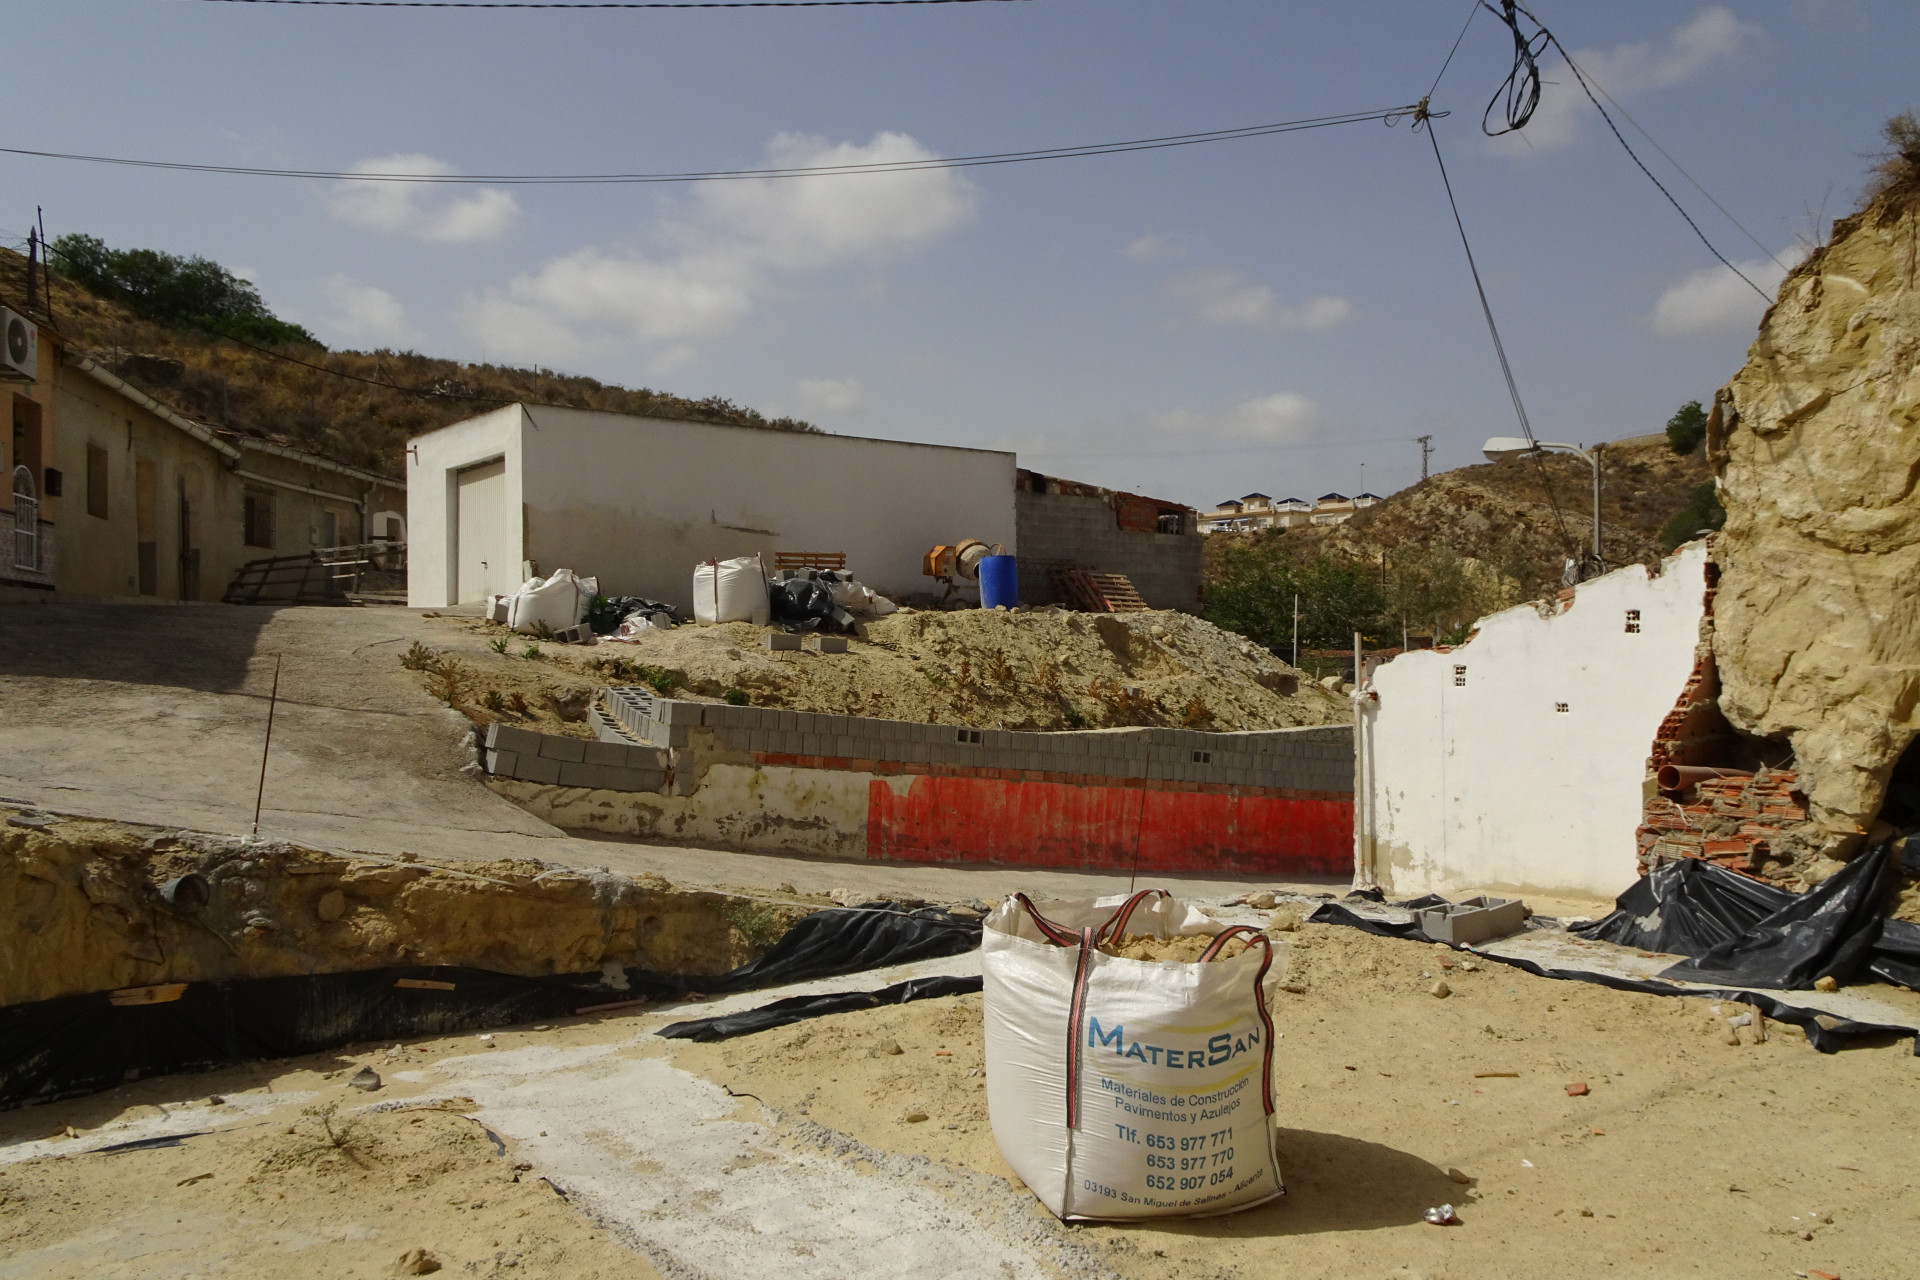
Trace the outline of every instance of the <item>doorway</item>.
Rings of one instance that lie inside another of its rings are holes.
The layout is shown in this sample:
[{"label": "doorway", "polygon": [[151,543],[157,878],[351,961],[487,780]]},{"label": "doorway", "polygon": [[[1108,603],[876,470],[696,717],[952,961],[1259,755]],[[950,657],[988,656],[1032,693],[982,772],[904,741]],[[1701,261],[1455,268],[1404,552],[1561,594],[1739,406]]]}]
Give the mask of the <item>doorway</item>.
[{"label": "doorway", "polygon": [[456,603],[479,602],[516,584],[515,522],[507,519],[508,492],[505,459],[500,458],[456,472],[455,528]]}]

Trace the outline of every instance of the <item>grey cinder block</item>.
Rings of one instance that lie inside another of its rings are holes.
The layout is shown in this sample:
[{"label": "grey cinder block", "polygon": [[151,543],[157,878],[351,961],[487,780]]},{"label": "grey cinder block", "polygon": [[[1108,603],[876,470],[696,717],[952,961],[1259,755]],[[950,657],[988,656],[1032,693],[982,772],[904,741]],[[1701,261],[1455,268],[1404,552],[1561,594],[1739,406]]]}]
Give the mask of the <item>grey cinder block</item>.
[{"label": "grey cinder block", "polygon": [[487,766],[489,774],[513,777],[518,766],[519,756],[516,752],[487,751]]},{"label": "grey cinder block", "polygon": [[771,651],[800,651],[803,646],[801,635],[778,632],[768,632],[765,636],[765,647]]},{"label": "grey cinder block", "polygon": [[492,749],[530,755],[538,754],[539,746],[543,735],[531,731],[495,723],[488,728],[487,746]]},{"label": "grey cinder block", "polygon": [[840,654],[849,652],[850,645],[847,637],[835,635],[815,635],[808,646],[817,653],[830,654]]},{"label": "grey cinder block", "polygon": [[543,784],[558,784],[560,779],[561,761],[534,756],[524,755],[519,758],[517,768],[514,776],[520,779]]},{"label": "grey cinder block", "polygon": [[544,758],[565,762],[581,762],[585,760],[586,749],[589,744],[582,740],[548,735],[543,735],[539,746],[538,755]]},{"label": "grey cinder block", "polygon": [[627,749],[623,744],[597,741],[585,744],[584,762],[589,764],[622,767],[626,765]]}]

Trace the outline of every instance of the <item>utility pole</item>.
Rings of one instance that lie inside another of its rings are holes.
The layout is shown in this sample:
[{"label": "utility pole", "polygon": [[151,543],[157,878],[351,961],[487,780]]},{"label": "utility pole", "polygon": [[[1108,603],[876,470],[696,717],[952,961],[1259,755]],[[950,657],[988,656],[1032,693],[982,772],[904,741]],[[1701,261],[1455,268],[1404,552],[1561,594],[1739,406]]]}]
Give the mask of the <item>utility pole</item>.
[{"label": "utility pole", "polygon": [[1425,481],[1429,476],[1429,460],[1432,450],[1431,442],[1433,437],[1429,434],[1416,438],[1416,442],[1421,446],[1421,480]]}]

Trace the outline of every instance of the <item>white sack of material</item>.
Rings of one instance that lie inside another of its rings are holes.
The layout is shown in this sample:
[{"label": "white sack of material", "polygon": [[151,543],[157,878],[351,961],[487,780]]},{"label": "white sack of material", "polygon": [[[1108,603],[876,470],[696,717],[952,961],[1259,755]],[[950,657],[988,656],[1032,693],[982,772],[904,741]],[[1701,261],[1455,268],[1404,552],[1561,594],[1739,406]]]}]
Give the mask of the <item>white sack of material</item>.
[{"label": "white sack of material", "polygon": [[751,621],[756,613],[768,609],[768,588],[764,567],[758,557],[740,557],[720,562],[706,561],[695,567],[693,578],[694,621],[701,624],[735,621]]},{"label": "white sack of material", "polygon": [[1189,964],[1136,961],[1099,952],[1099,936],[1215,934],[1221,929],[1200,912],[1155,890],[1133,896],[1029,904],[1022,894],[1005,901],[986,919],[983,938],[986,1080],[991,1126],[1003,1158],[1049,1210],[1062,1219],[1126,1219],[1211,1215],[1250,1207],[1285,1193],[1275,1147],[1271,1075],[1275,1034],[1261,984],[1272,963],[1270,940],[1246,926],[1224,933],[1247,939],[1248,949],[1231,959]]},{"label": "white sack of material", "polygon": [[597,578],[579,578],[569,569],[561,568],[545,579],[530,579],[513,599],[507,621],[513,631],[525,634],[536,633],[542,624],[556,632],[582,623],[597,591]]}]

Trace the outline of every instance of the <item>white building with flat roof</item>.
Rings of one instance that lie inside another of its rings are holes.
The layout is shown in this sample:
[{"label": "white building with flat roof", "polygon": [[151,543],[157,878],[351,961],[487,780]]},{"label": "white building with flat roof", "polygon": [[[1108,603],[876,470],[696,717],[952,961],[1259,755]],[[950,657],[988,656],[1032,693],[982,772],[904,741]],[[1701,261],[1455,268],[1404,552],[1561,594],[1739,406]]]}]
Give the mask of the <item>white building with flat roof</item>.
[{"label": "white building with flat roof", "polygon": [[564,567],[598,578],[602,593],[641,595],[690,609],[692,569],[701,561],[764,553],[770,567],[775,551],[844,552],[855,577],[879,592],[898,596],[932,587],[921,571],[929,548],[975,537],[1015,552],[1015,456],[1006,452],[515,404],[416,437],[408,446],[409,605],[434,608],[514,591],[526,577]]}]

